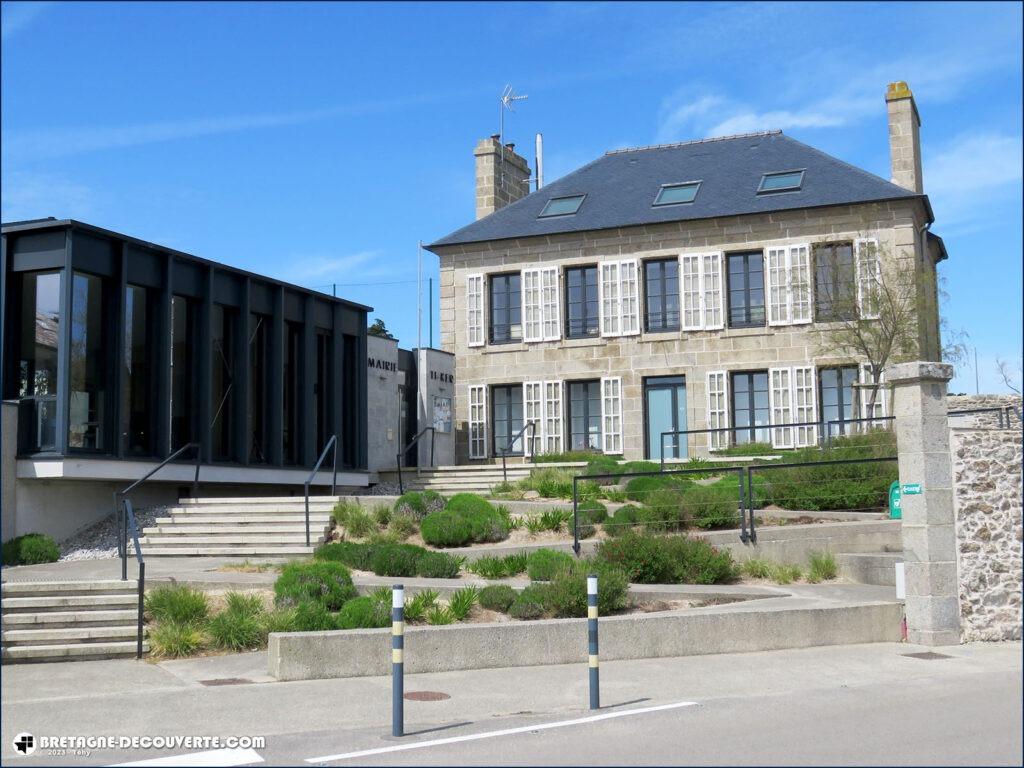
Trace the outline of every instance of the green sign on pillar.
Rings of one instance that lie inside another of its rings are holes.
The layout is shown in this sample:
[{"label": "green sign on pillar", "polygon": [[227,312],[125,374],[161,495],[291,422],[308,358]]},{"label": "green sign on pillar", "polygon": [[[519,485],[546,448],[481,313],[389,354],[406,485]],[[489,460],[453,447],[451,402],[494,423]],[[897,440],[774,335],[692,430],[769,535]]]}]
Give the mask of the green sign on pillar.
[{"label": "green sign on pillar", "polygon": [[898,481],[894,481],[891,485],[889,491],[889,514],[891,519],[902,519],[901,502],[901,496],[900,485]]}]

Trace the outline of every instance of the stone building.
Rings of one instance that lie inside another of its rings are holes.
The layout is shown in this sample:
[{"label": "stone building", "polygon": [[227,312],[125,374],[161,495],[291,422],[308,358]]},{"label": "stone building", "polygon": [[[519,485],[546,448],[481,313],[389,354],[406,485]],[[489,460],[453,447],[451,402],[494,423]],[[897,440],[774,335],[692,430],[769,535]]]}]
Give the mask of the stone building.
[{"label": "stone building", "polygon": [[[453,353],[458,376],[456,460],[487,460],[505,451],[554,453],[587,448],[631,459],[693,456],[734,443],[771,441],[781,448],[813,443],[833,421],[888,413],[884,390],[868,415],[865,361],[823,342],[820,332],[840,315],[870,317],[878,285],[895,277],[915,293],[917,357],[939,359],[936,264],[947,256],[941,239],[928,230],[934,218],[922,185],[918,112],[909,88],[900,81],[886,91],[893,179],[886,181],[775,131],[610,152],[531,194],[528,162],[493,136],[476,146],[477,221],[429,245],[440,261],[442,348]],[[513,440],[526,422],[536,422],[536,440]],[[765,424],[816,422],[820,425],[768,431]],[[723,429],[716,433],[662,436],[687,429]]]}]

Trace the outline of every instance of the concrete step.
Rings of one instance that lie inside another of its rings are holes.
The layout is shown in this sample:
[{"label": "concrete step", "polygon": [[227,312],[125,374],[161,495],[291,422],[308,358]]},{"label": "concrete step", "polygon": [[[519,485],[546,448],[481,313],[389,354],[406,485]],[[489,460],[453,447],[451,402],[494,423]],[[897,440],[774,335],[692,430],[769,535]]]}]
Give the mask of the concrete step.
[{"label": "concrete step", "polygon": [[0,635],[0,639],[4,647],[31,645],[43,645],[53,643],[86,643],[127,640],[137,638],[137,623],[110,625],[77,626],[58,628],[51,627],[28,629],[5,629]]},{"label": "concrete step", "polygon": [[135,626],[137,619],[137,601],[132,609],[69,611],[56,611],[5,613],[2,619],[4,628],[12,628],[25,629],[33,627],[57,629],[82,626],[111,625],[128,625]]},{"label": "concrete step", "polygon": [[[112,641],[110,642],[45,644],[41,645],[4,647],[2,654],[4,662],[17,663],[98,659],[136,656],[136,641]],[[144,642],[143,653],[148,652],[148,643]]]},{"label": "concrete step", "polygon": [[[148,553],[151,547],[176,546],[187,546],[191,545],[202,546],[270,545],[281,544],[305,545],[305,534],[276,535],[272,534],[261,535],[257,534],[252,535],[244,534],[228,529],[216,534],[192,535],[186,531],[168,535],[147,536],[140,541],[144,553]],[[323,539],[325,531],[311,530],[311,541]]]},{"label": "concrete step", "polygon": [[[228,532],[243,534],[272,535],[305,534],[305,525],[301,523],[278,523],[274,524],[256,523],[237,524],[233,522],[229,524],[210,524],[175,521],[143,529],[143,535],[147,537],[156,536],[163,534],[172,535],[218,534]],[[311,522],[310,531],[321,530],[327,527],[326,521],[315,525]]]},{"label": "concrete step", "polygon": [[312,554],[316,547],[295,546],[291,545],[241,545],[236,547],[212,546],[165,546],[153,547],[146,550],[146,557],[219,556],[244,557],[304,555]]},{"label": "concrete step", "polygon": [[133,606],[137,605],[137,594],[125,593],[123,594],[69,595],[18,597],[4,597],[0,602],[4,614],[18,612],[65,611],[69,609],[86,610]]},{"label": "concrete step", "polygon": [[74,594],[106,594],[137,593],[137,580],[130,580],[64,581],[5,581],[0,588],[4,596],[52,596]]},{"label": "concrete step", "polygon": [[[293,513],[289,514],[279,513],[264,515],[237,515],[210,513],[178,513],[171,517],[155,518],[156,525],[246,525],[253,524],[258,525],[289,524],[305,526],[305,516],[301,513]],[[310,514],[310,525],[326,525],[330,523],[331,519],[329,515],[319,514]]]},{"label": "concrete step", "polygon": [[[169,516],[207,515],[211,514],[224,515],[247,515],[256,516],[305,514],[305,506],[301,503],[293,505],[278,504],[268,505],[223,504],[213,505],[200,505],[185,507],[170,507],[162,509],[161,516]],[[330,515],[335,505],[314,505],[310,504],[310,514]]]},{"label": "concrete step", "polygon": [[[263,497],[203,497],[191,499],[180,499],[176,506],[184,507],[228,505],[261,506],[280,504],[289,505],[293,504],[304,505],[305,500],[304,496],[294,496],[282,497],[267,496]],[[342,499],[351,498],[347,496],[324,496],[319,495],[310,497],[310,505],[318,504],[332,506]]]},{"label": "concrete step", "polygon": [[897,562],[904,562],[904,552],[870,552],[868,553],[842,553],[835,555],[840,575],[846,579],[857,583],[884,586],[895,586],[895,566]]}]

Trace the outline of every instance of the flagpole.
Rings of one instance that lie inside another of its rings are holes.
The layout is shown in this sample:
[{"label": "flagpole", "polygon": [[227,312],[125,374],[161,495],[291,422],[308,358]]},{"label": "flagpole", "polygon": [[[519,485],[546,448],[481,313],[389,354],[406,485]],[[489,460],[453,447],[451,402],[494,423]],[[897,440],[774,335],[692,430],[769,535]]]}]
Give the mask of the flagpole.
[{"label": "flagpole", "polygon": [[422,251],[422,241],[418,241],[418,265],[417,288],[417,350],[422,347]]}]

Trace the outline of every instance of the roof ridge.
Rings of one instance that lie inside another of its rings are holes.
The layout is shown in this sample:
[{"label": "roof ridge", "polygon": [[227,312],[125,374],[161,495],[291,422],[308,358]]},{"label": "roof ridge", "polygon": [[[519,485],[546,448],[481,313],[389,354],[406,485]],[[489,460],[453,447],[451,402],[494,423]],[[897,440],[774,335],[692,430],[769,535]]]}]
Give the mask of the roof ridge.
[{"label": "roof ridge", "polygon": [[674,148],[693,145],[738,139],[778,135],[783,133],[781,129],[761,131],[714,137],[710,137],[680,142],[633,147],[605,151],[605,156],[610,155],[638,151]]}]

